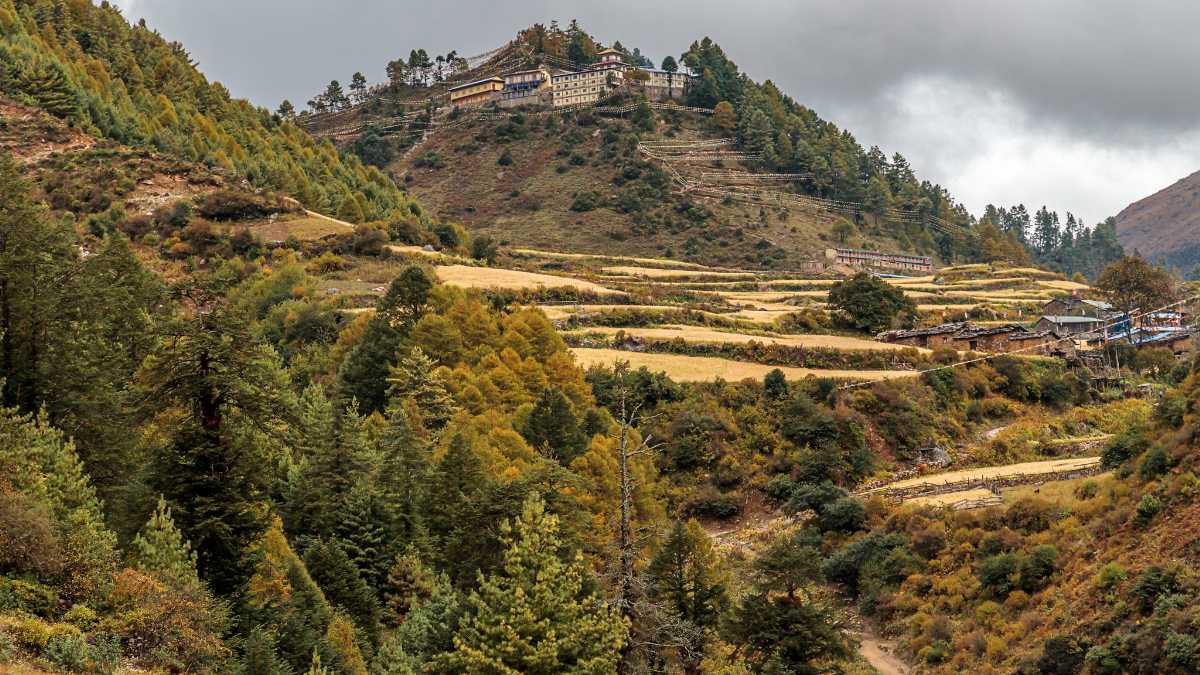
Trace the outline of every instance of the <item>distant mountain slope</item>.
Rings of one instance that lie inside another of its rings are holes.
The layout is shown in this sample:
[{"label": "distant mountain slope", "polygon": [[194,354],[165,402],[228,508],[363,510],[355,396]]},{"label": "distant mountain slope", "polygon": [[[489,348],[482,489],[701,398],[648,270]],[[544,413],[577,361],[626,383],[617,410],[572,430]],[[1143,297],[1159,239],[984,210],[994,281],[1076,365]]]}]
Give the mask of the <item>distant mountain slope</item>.
[{"label": "distant mountain slope", "polygon": [[1158,259],[1187,271],[1200,262],[1200,170],[1161,190],[1130,205],[1117,215],[1117,232],[1120,242],[1128,249],[1135,249],[1151,259]]}]

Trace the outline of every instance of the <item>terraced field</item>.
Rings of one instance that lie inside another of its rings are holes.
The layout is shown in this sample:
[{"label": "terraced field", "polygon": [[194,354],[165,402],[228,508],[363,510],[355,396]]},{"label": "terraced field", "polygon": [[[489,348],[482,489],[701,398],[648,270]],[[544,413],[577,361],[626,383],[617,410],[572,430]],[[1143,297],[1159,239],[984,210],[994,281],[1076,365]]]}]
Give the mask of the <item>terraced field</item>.
[{"label": "terraced field", "polygon": [[[681,339],[692,344],[747,344],[753,342],[776,345],[812,348],[824,348],[844,350],[871,350],[900,351],[913,348],[902,345],[879,342],[855,337],[835,335],[782,335],[776,334],[756,335],[722,331],[697,326],[667,325],[668,326],[642,328],[638,327],[624,328],[599,326],[571,331],[573,335],[600,334],[611,336],[621,332],[627,335],[648,340],[668,340]],[[930,350],[917,350],[928,354]]]},{"label": "terraced field", "polygon": [[[826,377],[841,380],[871,381],[910,377],[931,364],[931,352],[882,342],[841,329],[828,313],[828,289],[842,278],[834,270],[823,276],[782,271],[758,272],[643,257],[547,251],[527,248],[503,251],[495,266],[414,246],[391,246],[389,252],[408,258],[425,258],[443,283],[471,289],[515,293],[540,309],[564,331],[582,365],[607,365],[626,360],[635,368],[644,366],[683,382],[760,378],[778,366],[789,378]],[[954,267],[918,277],[885,279],[916,302],[923,323],[929,325],[947,320],[971,320],[985,322],[1027,321],[1035,306],[1054,296],[1076,291],[1075,284],[1050,273],[980,265]],[[347,306],[363,306],[382,293],[404,262],[383,260],[376,265],[331,273],[320,284],[329,292],[347,297]],[[614,341],[618,332],[634,341]]]},{"label": "terraced field", "polygon": [[544,288],[572,288],[601,295],[625,295],[621,291],[613,290],[592,282],[571,277],[536,273],[491,267],[476,267],[461,265],[436,266],[435,271],[440,281],[446,284],[468,288],[518,290],[532,290]]},{"label": "terraced field", "polygon": [[[618,362],[628,362],[632,368],[646,367],[653,372],[664,372],[672,379],[682,382],[711,381],[718,378],[730,381],[738,381],[749,378],[760,379],[777,367],[718,358],[627,351],[611,349],[573,348],[577,362],[585,368],[598,365],[610,367]],[[802,379],[810,376],[859,381],[873,381],[916,376],[915,371],[845,370],[832,370],[789,367],[778,367],[789,379]]]},{"label": "terraced field", "polygon": [[728,272],[701,270],[675,269],[663,269],[651,267],[627,266],[605,266],[601,271],[608,274],[655,279],[702,278],[722,278],[731,279],[754,280],[757,276],[752,272]]}]

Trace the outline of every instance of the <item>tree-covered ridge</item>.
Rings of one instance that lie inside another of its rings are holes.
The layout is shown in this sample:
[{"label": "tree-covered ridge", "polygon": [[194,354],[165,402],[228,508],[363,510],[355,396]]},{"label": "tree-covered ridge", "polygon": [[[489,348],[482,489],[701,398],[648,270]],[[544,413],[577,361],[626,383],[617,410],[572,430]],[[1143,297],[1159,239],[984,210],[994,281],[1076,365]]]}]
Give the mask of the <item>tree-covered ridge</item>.
[{"label": "tree-covered ridge", "polygon": [[97,6],[86,0],[3,0],[0,4],[0,93],[42,108],[86,132],[124,144],[149,147],[180,158],[238,173],[255,186],[286,192],[310,208],[334,213],[350,200],[358,204],[366,220],[381,220],[413,206],[383,173],[339,152],[330,144],[317,142],[293,125],[284,123],[244,100],[233,98],[221,84],[208,81],[196,68],[182,45],[168,41],[141,23],[132,27],[108,1]]},{"label": "tree-covered ridge", "polygon": [[[1032,258],[1069,274],[1080,271],[1093,279],[1106,264],[1122,255],[1111,223],[1106,221],[1091,229],[1068,213],[1066,226],[1059,228],[1058,214],[1042,208],[1033,227],[1024,205],[1006,211],[989,205],[979,219],[972,215],[939,184],[919,179],[905,158],[898,152],[889,157],[876,146],[865,150],[852,135],[780,91],[770,80],[758,84],[736,66],[716,43],[708,38],[693,43],[679,60],[700,76],[688,95],[688,104],[717,109],[716,122],[725,132],[735,133],[743,149],[762,154],[756,164],[764,171],[812,174],[802,185],[808,194],[861,205],[862,214],[871,217],[867,227],[890,229],[914,251],[939,254],[944,259],[1023,262]],[[949,233],[917,224],[896,221],[889,214],[889,209],[952,223],[967,230]]]}]

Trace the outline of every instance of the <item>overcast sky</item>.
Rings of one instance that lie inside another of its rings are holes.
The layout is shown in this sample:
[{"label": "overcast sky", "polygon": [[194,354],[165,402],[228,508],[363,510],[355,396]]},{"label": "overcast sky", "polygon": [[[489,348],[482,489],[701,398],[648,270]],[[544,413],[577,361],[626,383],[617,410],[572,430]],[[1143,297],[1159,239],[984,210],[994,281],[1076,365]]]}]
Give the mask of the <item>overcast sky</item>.
[{"label": "overcast sky", "polygon": [[334,77],[345,84],[357,69],[374,82],[384,79],[384,63],[420,46],[433,55],[453,50],[469,56],[499,46],[528,24],[575,18],[602,42],[637,47],[657,61],[667,54],[678,56],[694,40],[708,34],[755,80],[771,79],[784,91],[856,136],[862,144],[904,154],[920,176],[940,183],[977,215],[986,203],[1042,205],[1083,216],[1091,224],[1200,168],[1200,39],[1200,3],[1193,0],[871,0],[436,0],[116,0],[130,18],[144,18],[169,39],[182,41],[206,75],[225,84],[233,93],[273,109],[284,97],[301,106]]}]

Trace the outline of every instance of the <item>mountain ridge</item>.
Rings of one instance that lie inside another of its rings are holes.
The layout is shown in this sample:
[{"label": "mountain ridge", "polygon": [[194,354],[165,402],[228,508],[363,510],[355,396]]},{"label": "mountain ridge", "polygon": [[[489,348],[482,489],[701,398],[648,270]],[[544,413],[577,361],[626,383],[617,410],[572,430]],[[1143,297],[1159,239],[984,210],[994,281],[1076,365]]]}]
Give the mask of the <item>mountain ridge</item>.
[{"label": "mountain ridge", "polygon": [[1197,171],[1129,205],[1117,215],[1117,232],[1119,241],[1127,248],[1135,249],[1147,257],[1189,271],[1200,262],[1200,171]]}]

